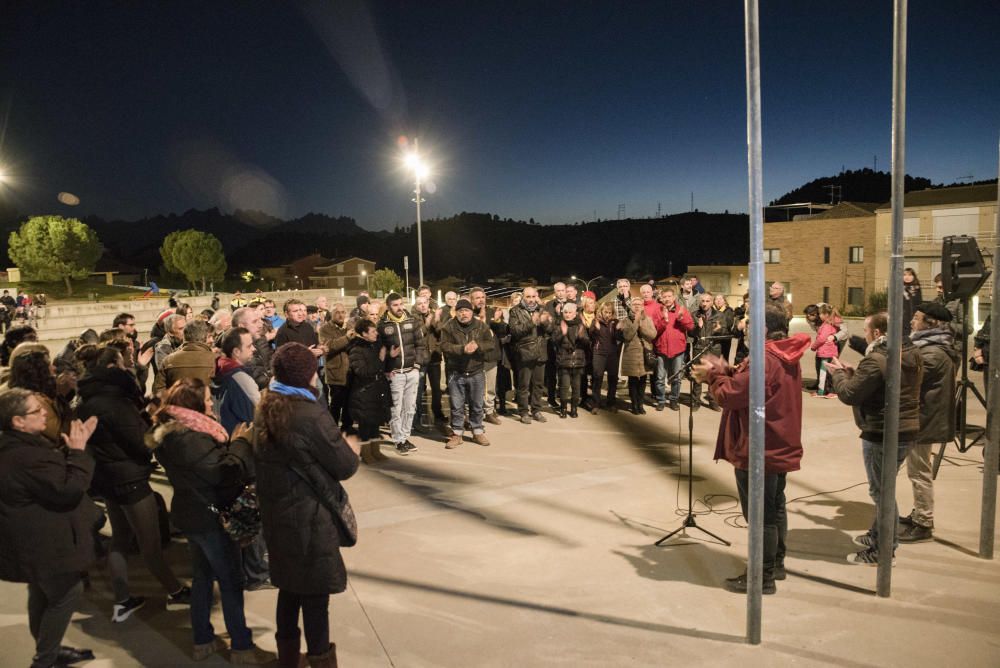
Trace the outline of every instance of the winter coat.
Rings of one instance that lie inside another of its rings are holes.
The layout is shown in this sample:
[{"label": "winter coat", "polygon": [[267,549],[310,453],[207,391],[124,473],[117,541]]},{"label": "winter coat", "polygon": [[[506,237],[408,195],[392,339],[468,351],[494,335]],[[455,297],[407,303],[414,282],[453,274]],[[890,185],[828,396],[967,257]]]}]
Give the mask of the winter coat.
[{"label": "winter coat", "polygon": [[162,372],[163,364],[167,357],[182,346],[183,342],[176,339],[170,336],[164,336],[155,342],[154,351],[154,366],[158,375]]},{"label": "winter coat", "polygon": [[230,358],[225,357],[218,359],[215,378],[212,387],[212,392],[219,421],[228,433],[232,433],[239,424],[253,422],[255,409],[260,399],[260,390],[246,368]]},{"label": "winter coat", "polygon": [[489,326],[493,334],[496,346],[496,352],[497,364],[508,368],[510,367],[509,350],[508,344],[510,340],[510,332],[508,323],[501,319],[499,320],[490,320]]},{"label": "winter coat", "polygon": [[567,332],[564,336],[561,323],[554,325],[551,339],[556,352],[556,365],[560,368],[585,368],[587,361],[587,352],[590,348],[590,340],[586,330],[579,316],[570,321],[565,321],[567,326]]},{"label": "winter coat", "polygon": [[607,356],[614,356],[620,352],[621,344],[619,331],[617,328],[618,319],[613,319],[608,322],[601,322],[599,319],[595,318],[588,332],[592,345],[592,351],[593,355]]},{"label": "winter coat", "polygon": [[197,342],[185,342],[180,348],[166,357],[160,366],[154,382],[153,390],[154,394],[170,388],[178,380],[185,378],[196,378],[202,380],[206,385],[210,384],[215,371],[215,363],[217,355],[207,343]]},{"label": "winter coat", "polygon": [[656,336],[656,330],[652,320],[643,311],[638,322],[632,318],[627,318],[618,322],[622,332],[623,346],[621,360],[621,375],[633,377],[643,376],[649,372],[645,365],[644,350],[653,350],[652,342]]},{"label": "winter coat", "polygon": [[[395,321],[390,316],[388,310],[378,322],[379,339],[386,351],[384,363],[386,371],[406,370],[422,366],[427,362],[426,347],[423,338],[422,329],[417,321],[405,311],[401,320]],[[401,353],[393,358],[389,353],[392,347],[398,347]]]},{"label": "winter coat", "polygon": [[347,384],[349,364],[347,349],[350,339],[346,328],[330,321],[323,324],[318,331],[319,342],[328,348],[325,356],[324,379],[327,385],[343,386]]},{"label": "winter coat", "polygon": [[238,439],[232,444],[220,443],[207,434],[190,429],[178,421],[171,420],[157,426],[147,434],[147,444],[164,468],[173,489],[171,508],[171,522],[184,533],[202,533],[212,531],[220,526],[216,515],[209,510],[210,503],[219,509],[226,507],[241,493],[245,481],[252,476],[250,446],[245,440]]},{"label": "winter coat", "polygon": [[273,352],[270,342],[263,336],[253,341],[254,349],[254,353],[250,362],[245,365],[246,370],[256,383],[259,389],[263,389],[269,384],[271,377],[271,359]]},{"label": "winter coat", "polygon": [[281,443],[271,443],[262,437],[256,445],[254,454],[258,495],[262,514],[263,536],[268,547],[271,582],[281,590],[299,594],[329,594],[342,592],[346,589],[347,573],[340,551],[340,542],[336,521],[331,512],[347,495],[340,482],[351,477],[358,468],[359,459],[343,438],[330,413],[321,402],[290,396],[292,414],[286,439]]},{"label": "winter coat", "polygon": [[440,329],[444,323],[437,320],[434,316],[435,312],[430,309],[426,315],[414,309],[412,316],[416,322],[420,325],[425,345],[428,363],[440,363],[442,358],[439,346],[439,339]]},{"label": "winter coat", "polygon": [[[532,319],[532,313],[521,303],[509,309],[509,326],[512,346],[519,363],[540,362],[544,363],[548,357],[547,343],[551,332],[552,322],[535,324]],[[534,312],[539,314],[544,310],[539,306]]]},{"label": "winter coat", "polygon": [[[465,375],[473,375],[484,371],[488,354],[496,349],[496,343],[491,330],[487,324],[478,319],[474,318],[466,325],[462,325],[457,318],[452,318],[441,328],[439,345],[445,359],[447,375],[454,373]],[[478,348],[470,354],[465,352],[464,347],[473,340],[478,344]]]},{"label": "winter coat", "polygon": [[95,463],[92,457],[83,451],[53,448],[50,442],[42,436],[11,430],[0,435],[0,566],[0,580],[15,582],[36,582],[46,577],[85,571],[94,562],[93,529],[99,514],[86,492],[90,485]]},{"label": "winter coat", "polygon": [[78,417],[84,421],[95,415],[98,419],[96,430],[88,441],[87,450],[96,460],[92,488],[102,496],[123,503],[135,502],[151,492],[147,483],[152,470],[151,457],[143,439],[150,425],[148,419],[141,409],[143,405],[142,393],[133,376],[125,370],[112,367],[89,372],[78,383],[78,392],[82,400],[78,410]]},{"label": "winter coat", "polygon": [[836,340],[828,342],[828,338],[835,335],[839,330],[838,326],[830,320],[825,321],[827,322],[822,322],[819,327],[814,341],[811,346],[811,350],[815,352],[817,357],[828,358],[839,357],[839,352]]},{"label": "winter coat", "polygon": [[681,303],[675,303],[673,310],[667,312],[667,316],[664,318],[662,308],[659,312],[659,316],[664,319],[664,325],[656,337],[655,344],[657,352],[669,358],[674,358],[686,352],[687,348],[687,336],[694,328],[694,322],[690,312]]},{"label": "winter coat", "polygon": [[354,337],[348,347],[350,369],[349,380],[349,398],[348,403],[351,415],[360,422],[363,419],[379,424],[385,421],[391,402],[388,383],[383,372],[384,365],[379,356],[381,345],[378,341],[371,343],[360,337]]},{"label": "winter coat", "polygon": [[296,342],[308,347],[318,345],[319,339],[316,330],[311,322],[307,319],[300,323],[294,323],[286,320],[284,324],[279,328],[273,342],[273,346],[275,350],[286,343],[292,342]]},{"label": "winter coat", "polygon": [[[721,357],[721,341],[709,338],[719,336],[728,336],[729,332],[723,330],[719,312],[712,306],[707,314],[699,310],[692,312],[694,327],[691,334],[694,339],[693,348],[695,354],[702,351],[708,351],[705,353]],[[697,322],[700,317],[702,321],[701,327]]]},{"label": "winter coat", "polygon": [[[795,334],[787,339],[765,341],[765,473],[772,474],[799,470],[803,451],[801,439],[802,416],[801,357],[810,344],[808,334]],[[746,359],[734,367],[728,367],[724,373],[710,372],[708,380],[711,394],[723,409],[714,458],[727,460],[737,469],[748,470],[749,448],[749,412],[750,360]]]},{"label": "winter coat", "polygon": [[[835,391],[840,401],[854,408],[855,422],[861,430],[861,437],[865,440],[879,442],[883,441],[885,397],[885,373],[887,361],[887,345],[883,336],[872,344],[852,374],[839,370],[833,370],[832,377]],[[920,416],[919,403],[923,369],[919,351],[910,343],[904,340],[901,355],[901,377],[899,419],[899,441],[914,441],[920,429]]]},{"label": "winter coat", "polygon": [[[496,368],[499,362],[501,355],[501,347],[498,341],[491,348],[484,350],[484,368],[488,370]],[[474,319],[478,320],[486,324],[493,337],[494,331],[492,315],[496,309],[484,307],[485,315],[480,311],[474,311]],[[500,325],[507,326],[501,320]]]},{"label": "winter coat", "polygon": [[953,347],[951,328],[945,325],[935,329],[912,331],[910,337],[920,354],[923,370],[923,375],[920,387],[920,429],[916,443],[932,444],[952,441],[956,431],[955,389],[955,371],[961,359]]}]

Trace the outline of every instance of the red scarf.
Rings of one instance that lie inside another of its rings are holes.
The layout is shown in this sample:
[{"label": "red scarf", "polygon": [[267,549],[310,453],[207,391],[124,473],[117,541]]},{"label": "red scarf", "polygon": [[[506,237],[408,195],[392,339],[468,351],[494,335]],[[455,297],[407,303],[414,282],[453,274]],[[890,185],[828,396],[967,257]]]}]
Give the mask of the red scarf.
[{"label": "red scarf", "polygon": [[168,405],[164,408],[170,416],[189,429],[203,433],[210,436],[219,443],[225,443],[229,441],[229,436],[220,423],[203,413],[175,405]]}]

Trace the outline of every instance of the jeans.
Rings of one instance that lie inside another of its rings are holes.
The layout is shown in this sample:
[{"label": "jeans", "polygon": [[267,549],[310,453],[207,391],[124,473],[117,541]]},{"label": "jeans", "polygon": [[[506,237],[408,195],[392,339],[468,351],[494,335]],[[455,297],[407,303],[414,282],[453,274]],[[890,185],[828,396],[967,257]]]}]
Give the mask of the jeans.
[{"label": "jeans", "polygon": [[392,402],[389,422],[392,440],[396,445],[407,441],[411,434],[416,406],[420,373],[416,368],[403,372],[394,372],[389,379]]},{"label": "jeans", "polygon": [[479,434],[484,433],[483,419],[484,415],[484,397],[485,375],[483,371],[471,374],[452,372],[448,374],[448,386],[451,411],[451,427],[455,434],[459,436],[463,434],[466,409],[468,406],[470,428],[473,434]]},{"label": "jeans", "polygon": [[298,639],[300,634],[298,623],[300,609],[303,622],[308,655],[318,656],[327,652],[330,648],[329,629],[329,594],[297,594],[279,589],[277,598],[276,617],[276,637],[281,639],[288,638]]},{"label": "jeans", "polygon": [[107,560],[112,587],[116,603],[130,599],[127,554],[130,548],[132,535],[136,536],[141,554],[149,570],[168,593],[177,592],[182,586],[164,559],[159,526],[159,509],[153,494],[149,494],[133,504],[119,504],[110,500],[106,500],[108,515],[112,530],[112,541]]},{"label": "jeans", "polygon": [[520,414],[539,413],[542,407],[541,396],[544,386],[544,376],[546,365],[545,361],[523,361],[518,364],[516,384],[517,404]]},{"label": "jeans", "polygon": [[673,378],[670,387],[669,400],[674,403],[678,402],[683,376],[678,374],[684,366],[685,354],[681,353],[673,357],[668,357],[661,353],[657,353],[657,365],[656,382],[654,388],[654,398],[659,403],[665,403],[667,399],[665,385],[668,378]]},{"label": "jeans", "polygon": [[560,401],[563,409],[568,407],[574,410],[579,406],[581,399],[581,382],[584,370],[582,367],[571,368],[565,367],[558,368],[559,382],[559,387]]},{"label": "jeans", "polygon": [[204,532],[186,534],[192,559],[192,584],[190,612],[195,645],[213,642],[214,630],[210,620],[213,598],[213,579],[218,581],[224,620],[234,650],[246,650],[252,646],[251,632],[247,626],[244,611],[243,579],[238,546],[219,528]]},{"label": "jeans", "polygon": [[[763,563],[764,580],[773,580],[774,566],[783,566],[786,550],[785,541],[788,529],[785,497],[786,473],[765,474],[764,478]],[[749,471],[734,469],[743,518],[748,519]]]},{"label": "jeans", "polygon": [[55,664],[64,635],[83,590],[80,573],[67,573],[48,576],[28,584],[28,607],[29,629],[35,641],[35,654],[31,663],[32,668],[50,667]]},{"label": "jeans", "polygon": [[596,406],[600,401],[600,395],[604,377],[607,373],[608,382],[606,406],[613,406],[616,399],[618,377],[619,351],[616,350],[612,355],[593,354],[593,369],[592,384],[593,400]]},{"label": "jeans", "polygon": [[934,489],[932,459],[932,444],[915,444],[911,448],[906,458],[907,474],[912,486],[914,506],[911,517],[916,524],[928,528],[933,528],[934,524],[933,516],[934,508]]},{"label": "jeans", "polygon": [[270,577],[269,566],[266,556],[266,548],[262,534],[258,534],[248,546],[241,548],[241,555],[242,569],[246,587],[249,588],[266,583]]},{"label": "jeans", "polygon": [[[881,485],[883,450],[883,442],[874,442],[862,438],[863,458],[869,485],[869,494],[875,505],[875,517],[869,533],[873,539],[875,547],[873,549],[877,550],[878,536],[878,518],[880,513],[881,497]],[[900,442],[898,446],[896,470],[898,471],[906,459],[912,443],[908,442]],[[898,510],[895,497],[892,501],[894,522],[893,535],[893,550],[898,546]]]}]

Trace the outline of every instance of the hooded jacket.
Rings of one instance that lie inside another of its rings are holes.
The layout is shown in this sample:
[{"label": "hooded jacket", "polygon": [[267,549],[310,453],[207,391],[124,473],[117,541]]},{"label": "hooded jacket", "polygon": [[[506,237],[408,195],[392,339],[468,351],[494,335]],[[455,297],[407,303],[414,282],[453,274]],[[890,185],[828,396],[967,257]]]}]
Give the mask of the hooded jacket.
[{"label": "hooded jacket", "polygon": [[[868,346],[866,354],[851,374],[841,370],[833,370],[832,377],[835,391],[840,401],[853,407],[856,425],[861,429],[861,437],[868,441],[879,442],[883,441],[887,353],[887,347],[884,335]],[[903,341],[901,353],[901,376],[899,416],[899,441],[914,441],[920,429],[920,391],[923,369],[919,351],[908,341]]]},{"label": "hooded jacket", "polygon": [[919,352],[922,362],[923,374],[920,386],[920,430],[916,442],[923,444],[931,444],[951,441],[954,437],[956,424],[955,397],[955,370],[961,359],[954,348],[951,328],[946,324],[941,327],[933,329],[912,331],[910,337]]},{"label": "hooded jacket", "polygon": [[[765,341],[765,472],[769,474],[783,473],[798,470],[803,453],[801,438],[802,413],[801,358],[810,345],[810,337],[806,334],[795,334],[786,339]],[[749,446],[749,393],[751,360],[746,359],[736,366],[727,368],[725,373],[710,372],[708,381],[712,395],[723,409],[714,459],[724,459],[740,470],[748,470]]]},{"label": "hooded jacket", "polygon": [[[396,320],[391,316],[391,312],[387,310],[380,320],[377,326],[381,343],[387,350],[384,362],[386,372],[417,368],[425,364],[427,356],[421,325],[404,309],[402,318]],[[389,353],[392,347],[398,347],[401,353],[393,358]]]},{"label": "hooded jacket", "polygon": [[246,368],[231,358],[222,357],[217,360],[212,392],[218,414],[219,422],[230,435],[239,424],[253,422],[255,408],[260,399],[260,390]]}]

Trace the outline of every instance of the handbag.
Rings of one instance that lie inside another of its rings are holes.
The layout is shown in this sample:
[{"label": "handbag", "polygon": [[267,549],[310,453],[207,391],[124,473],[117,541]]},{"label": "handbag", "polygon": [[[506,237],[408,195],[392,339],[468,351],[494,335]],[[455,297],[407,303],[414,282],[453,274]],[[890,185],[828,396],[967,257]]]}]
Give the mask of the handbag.
[{"label": "handbag", "polygon": [[257,494],[254,483],[247,483],[240,494],[229,504],[221,509],[210,503],[208,508],[216,517],[223,530],[231,539],[242,547],[249,545],[261,531],[261,516]]},{"label": "handbag", "polygon": [[645,366],[648,370],[652,370],[657,368],[657,356],[654,350],[648,349],[643,345],[643,357]]}]

